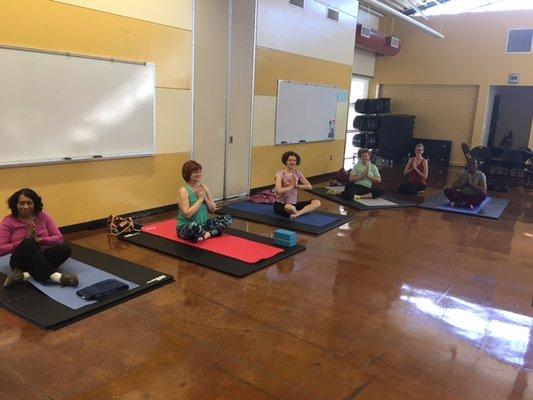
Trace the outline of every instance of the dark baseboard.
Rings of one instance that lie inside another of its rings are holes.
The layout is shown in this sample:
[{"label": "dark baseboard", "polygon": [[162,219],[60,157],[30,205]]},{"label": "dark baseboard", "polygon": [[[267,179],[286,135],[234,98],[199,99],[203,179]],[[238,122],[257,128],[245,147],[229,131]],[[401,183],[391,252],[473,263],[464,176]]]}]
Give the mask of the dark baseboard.
[{"label": "dark baseboard", "polygon": [[[337,172],[330,172],[332,173],[327,173],[319,175],[308,177],[307,178],[311,184],[315,184],[323,182],[332,179],[336,176]],[[274,184],[270,185],[260,187],[252,188],[250,191],[250,195],[253,195],[265,190],[274,188]]]},{"label": "dark baseboard", "polygon": [[[101,229],[107,227],[107,218],[99,219],[71,225],[65,226],[59,228],[62,233],[65,234],[77,232],[85,230]],[[154,215],[172,211],[178,211],[178,204],[174,204],[143,210],[121,215],[123,217],[130,217],[134,219],[142,218]]]}]

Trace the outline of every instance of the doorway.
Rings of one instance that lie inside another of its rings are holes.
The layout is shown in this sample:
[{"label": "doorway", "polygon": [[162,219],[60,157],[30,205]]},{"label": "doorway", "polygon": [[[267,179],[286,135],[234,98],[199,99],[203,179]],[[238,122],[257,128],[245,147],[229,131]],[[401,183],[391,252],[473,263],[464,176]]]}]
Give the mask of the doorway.
[{"label": "doorway", "polygon": [[[486,126],[484,134],[484,143],[490,148],[503,146],[508,148],[517,149],[531,149],[533,145],[533,86],[491,86],[489,92],[489,106],[487,112],[487,117],[490,121]],[[511,139],[509,137],[509,132],[512,132]]]}]

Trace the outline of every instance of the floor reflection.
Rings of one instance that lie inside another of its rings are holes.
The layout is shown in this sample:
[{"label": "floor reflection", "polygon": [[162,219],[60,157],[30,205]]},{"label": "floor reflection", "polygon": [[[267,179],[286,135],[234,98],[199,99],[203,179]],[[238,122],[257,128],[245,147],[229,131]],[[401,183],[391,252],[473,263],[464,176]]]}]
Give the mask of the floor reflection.
[{"label": "floor reflection", "polygon": [[499,360],[522,367],[533,368],[533,347],[530,341],[533,330],[533,319],[527,316],[487,306],[480,305],[443,293],[413,287],[407,284],[403,284],[401,290],[401,300],[415,307],[422,312],[442,320],[455,333],[467,339],[475,345]]}]

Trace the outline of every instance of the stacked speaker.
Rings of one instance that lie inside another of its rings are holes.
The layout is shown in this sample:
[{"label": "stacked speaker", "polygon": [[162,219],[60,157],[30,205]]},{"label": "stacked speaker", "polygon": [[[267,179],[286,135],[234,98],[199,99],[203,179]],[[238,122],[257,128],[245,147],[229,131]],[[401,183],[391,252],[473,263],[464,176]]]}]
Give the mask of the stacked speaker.
[{"label": "stacked speaker", "polygon": [[385,159],[395,161],[401,161],[406,157],[410,150],[413,134],[415,117],[411,115],[398,115],[388,114],[390,111],[390,98],[379,98],[377,99],[361,99],[357,100],[354,106],[356,112],[365,115],[358,115],[354,120],[353,125],[360,133],[354,135],[353,142],[353,147],[365,147],[373,150],[375,154]]}]

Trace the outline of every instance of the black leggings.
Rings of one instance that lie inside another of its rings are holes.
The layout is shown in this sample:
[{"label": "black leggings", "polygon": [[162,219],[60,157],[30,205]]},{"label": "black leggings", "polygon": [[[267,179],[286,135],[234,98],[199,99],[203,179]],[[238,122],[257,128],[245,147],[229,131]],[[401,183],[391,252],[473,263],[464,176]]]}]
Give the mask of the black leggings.
[{"label": "black leggings", "polygon": [[349,182],[345,187],[345,191],[341,193],[341,198],[348,200],[353,200],[354,195],[363,195],[371,193],[373,198],[381,197],[384,193],[382,189],[374,188],[369,188],[365,186],[353,183],[354,182]]},{"label": "black leggings", "polygon": [[400,194],[411,195],[416,195],[417,193],[426,189],[426,185],[423,184],[407,182],[399,186],[398,191]]},{"label": "black leggings", "polygon": [[66,261],[71,256],[71,248],[63,244],[50,247],[44,250],[41,249],[38,243],[31,239],[24,239],[20,244],[13,252],[10,259],[10,266],[13,270],[16,268],[29,273],[32,277],[38,281],[43,282],[49,279],[50,275],[56,271],[58,267]]}]

